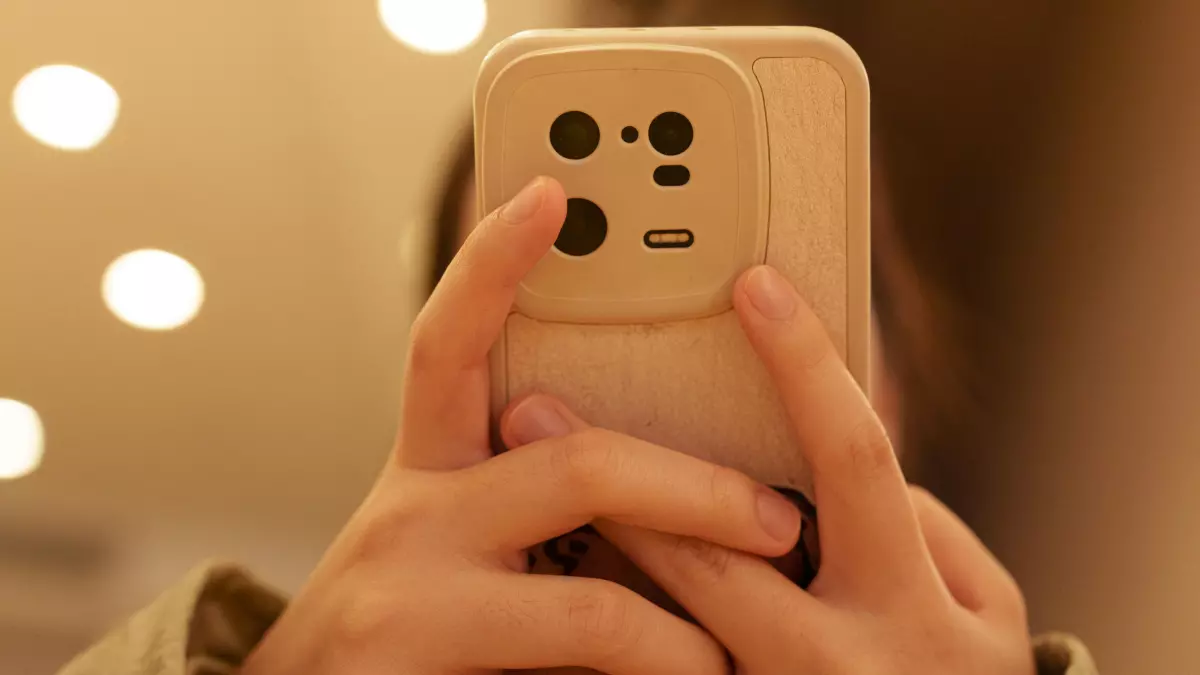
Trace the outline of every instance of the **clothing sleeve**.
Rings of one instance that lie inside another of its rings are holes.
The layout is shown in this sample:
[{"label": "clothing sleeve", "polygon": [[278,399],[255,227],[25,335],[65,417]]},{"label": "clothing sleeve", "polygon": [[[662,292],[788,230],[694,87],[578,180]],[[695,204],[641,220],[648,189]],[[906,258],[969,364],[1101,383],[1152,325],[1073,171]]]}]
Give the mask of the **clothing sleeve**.
[{"label": "clothing sleeve", "polygon": [[283,610],[286,603],[282,595],[260,583],[237,566],[209,562],[191,572],[178,584],[63,668],[58,675],[233,675]]},{"label": "clothing sleeve", "polygon": [[1038,675],[1098,675],[1098,670],[1089,651],[1080,640],[1070,635],[1059,633],[1051,633],[1035,638],[1034,645]]},{"label": "clothing sleeve", "polygon": [[[235,675],[244,660],[284,609],[286,602],[281,594],[263,585],[237,566],[210,563],[195,569],[178,584],[62,669],[58,675]],[[1098,675],[1092,658],[1080,641],[1068,635],[1049,634],[1034,641],[1038,675]]]}]

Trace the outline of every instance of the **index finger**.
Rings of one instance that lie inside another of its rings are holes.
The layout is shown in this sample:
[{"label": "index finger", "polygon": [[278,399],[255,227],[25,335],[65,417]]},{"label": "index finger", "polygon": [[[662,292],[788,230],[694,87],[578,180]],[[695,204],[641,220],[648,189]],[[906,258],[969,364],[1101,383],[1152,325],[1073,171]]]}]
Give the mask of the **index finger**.
[{"label": "index finger", "polygon": [[476,463],[490,455],[488,444],[488,352],[499,335],[510,311],[519,283],[551,248],[566,217],[566,199],[561,185],[549,177],[536,178],[507,204],[486,217],[471,234],[414,323],[411,334],[404,388],[397,459],[406,467],[425,469],[453,469]]},{"label": "index finger", "polygon": [[743,275],[735,288],[734,301],[745,333],[770,372],[791,421],[796,439],[811,469],[819,518],[823,565],[822,576],[847,574],[855,585],[885,584],[888,591],[908,586],[916,580],[935,581],[901,469],[882,424],[872,410],[867,399],[842,362],[819,319],[784,278],[769,267],[758,267]]},{"label": "index finger", "polygon": [[780,556],[793,549],[800,532],[801,515],[790,501],[740,472],[624,435],[588,426],[556,399],[534,395],[510,407],[502,422],[504,437],[512,449],[468,470],[455,473],[443,491],[458,519],[445,529],[461,532],[473,550],[508,550],[524,548],[563,534],[602,517],[655,530],[697,537],[761,555]]}]

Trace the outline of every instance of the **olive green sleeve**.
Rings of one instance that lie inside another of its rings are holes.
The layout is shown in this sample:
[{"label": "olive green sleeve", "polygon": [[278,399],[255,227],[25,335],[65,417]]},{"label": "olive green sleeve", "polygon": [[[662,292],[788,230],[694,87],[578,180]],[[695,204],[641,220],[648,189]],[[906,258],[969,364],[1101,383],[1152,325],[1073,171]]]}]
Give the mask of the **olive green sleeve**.
[{"label": "olive green sleeve", "polygon": [[[206,564],[193,571],[149,606],[139,612],[61,670],[59,675],[235,675],[243,661],[283,610],[286,603],[282,595],[260,583],[239,567],[222,564]],[[1097,670],[1086,648],[1076,638],[1052,633],[1034,640],[1039,675],[1097,675]]]}]

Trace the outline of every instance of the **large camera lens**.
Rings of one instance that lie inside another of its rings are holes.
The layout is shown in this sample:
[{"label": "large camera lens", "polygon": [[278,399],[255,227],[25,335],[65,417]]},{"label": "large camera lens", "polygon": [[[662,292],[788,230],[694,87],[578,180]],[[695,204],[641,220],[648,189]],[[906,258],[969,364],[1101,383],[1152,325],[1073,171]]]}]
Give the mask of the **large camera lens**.
[{"label": "large camera lens", "polygon": [[558,154],[567,159],[578,160],[588,157],[595,151],[599,144],[600,138],[600,130],[595,120],[589,115],[580,111],[570,111],[559,116],[552,125],[550,131],[550,137],[551,145]]},{"label": "large camera lens", "polygon": [[567,204],[567,215],[563,226],[555,243],[555,247],[564,254],[578,257],[585,256],[597,250],[605,241],[607,234],[607,219],[601,208],[590,200],[579,198],[570,198]]},{"label": "large camera lens", "polygon": [[665,112],[656,117],[649,126],[649,139],[652,146],[656,151],[664,155],[673,156],[681,154],[687,150],[693,142],[694,134],[692,125],[686,116],[677,112]]}]

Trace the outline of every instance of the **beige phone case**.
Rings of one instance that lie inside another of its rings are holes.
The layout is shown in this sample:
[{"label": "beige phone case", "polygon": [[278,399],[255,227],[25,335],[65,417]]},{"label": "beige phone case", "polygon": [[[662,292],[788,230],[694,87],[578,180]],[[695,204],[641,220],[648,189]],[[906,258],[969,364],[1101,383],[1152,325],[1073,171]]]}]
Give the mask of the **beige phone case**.
[{"label": "beige phone case", "polygon": [[[597,252],[579,259],[552,250],[525,283],[492,358],[493,407],[497,416],[512,399],[534,391],[556,395],[587,421],[741,470],[768,484],[809,491],[809,477],[772,384],[752,350],[731,307],[731,285],[742,271],[763,261],[783,272],[814,307],[856,380],[867,389],[870,329],[868,87],[864,70],[854,51],[836,36],[817,29],[785,27],[570,30],[522,33],[496,46],[483,65],[475,94],[478,187],[481,214],[495,209],[538,173],[556,176],[571,196],[585,196],[603,207],[609,216],[608,238]],[[598,121],[602,140],[593,157],[564,161],[552,149],[545,133],[557,114],[574,109],[586,111]],[[695,144],[679,157],[663,157],[645,144],[646,124],[655,113],[677,109],[694,120]],[[650,252],[641,230],[656,223],[696,231],[693,249]],[[649,178],[654,165],[689,163],[694,179],[684,188],[661,188]],[[642,141],[624,144],[618,133],[625,124],[640,129]]]}]

